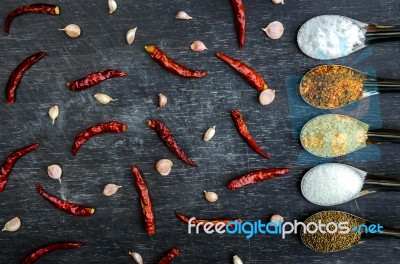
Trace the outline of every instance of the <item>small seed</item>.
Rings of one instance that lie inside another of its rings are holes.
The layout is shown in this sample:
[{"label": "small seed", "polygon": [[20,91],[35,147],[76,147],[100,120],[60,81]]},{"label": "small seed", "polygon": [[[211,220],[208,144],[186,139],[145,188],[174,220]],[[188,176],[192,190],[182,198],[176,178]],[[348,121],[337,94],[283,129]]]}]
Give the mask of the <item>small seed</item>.
[{"label": "small seed", "polygon": [[233,257],[233,264],[243,264],[242,260],[236,255],[234,256]]},{"label": "small seed", "polygon": [[130,45],[134,42],[136,34],[137,28],[137,27],[134,28],[129,30],[126,34],[126,38],[128,45]]},{"label": "small seed", "polygon": [[59,165],[55,164],[48,166],[47,170],[48,174],[51,178],[59,180],[60,184],[61,183],[62,169]]},{"label": "small seed", "polygon": [[214,127],[210,127],[206,132],[204,136],[204,141],[208,141],[212,139],[214,137],[216,130],[216,126],[212,126]]},{"label": "small seed", "polygon": [[167,96],[161,93],[157,96],[159,96],[159,108],[164,108],[167,104],[168,100]]},{"label": "small seed", "polygon": [[75,38],[81,35],[81,30],[79,26],[75,24],[70,24],[65,27],[66,28],[60,29],[58,30],[63,31],[70,37]]},{"label": "small seed", "polygon": [[185,11],[179,11],[176,15],[175,17],[176,19],[185,20],[194,19],[188,15]]},{"label": "small seed", "polygon": [[280,220],[282,224],[284,221],[284,219],[281,215],[275,214],[270,218],[270,222],[273,222],[278,225],[279,223]]},{"label": "small seed", "polygon": [[129,255],[131,255],[134,261],[138,264],[143,264],[143,260],[140,254],[136,252],[129,252]]},{"label": "small seed", "polygon": [[109,96],[105,94],[99,93],[95,94],[94,96],[99,103],[103,104],[107,104],[111,102],[112,101],[117,101],[117,99],[114,99]]},{"label": "small seed", "polygon": [[115,0],[108,0],[109,12],[110,14],[116,11],[117,7],[117,4]]},{"label": "small seed", "polygon": [[21,222],[20,218],[16,217],[10,220],[5,224],[3,229],[1,230],[3,231],[7,231],[12,232],[16,231],[20,228],[21,224]]},{"label": "small seed", "polygon": [[156,169],[160,175],[165,176],[169,175],[172,169],[173,164],[171,160],[166,159],[162,159],[158,161],[156,165]]},{"label": "small seed", "polygon": [[48,113],[50,117],[52,120],[52,124],[54,125],[56,119],[59,115],[59,108],[56,104],[55,106],[53,106],[50,108]]},{"label": "small seed", "polygon": [[204,193],[206,200],[212,203],[216,202],[218,199],[218,195],[214,192],[212,192],[204,191]]},{"label": "small seed", "polygon": [[191,45],[192,46],[190,46],[193,51],[200,52],[206,50],[207,48],[203,42],[198,40],[194,41]]},{"label": "small seed", "polygon": [[110,196],[114,194],[118,191],[118,189],[122,187],[123,186],[121,186],[114,184],[110,183],[112,184],[108,184],[104,187],[103,194],[106,196]]},{"label": "small seed", "polygon": [[268,105],[272,103],[274,101],[275,97],[275,90],[271,89],[267,89],[263,91],[262,91],[259,96],[259,101],[261,105]]}]

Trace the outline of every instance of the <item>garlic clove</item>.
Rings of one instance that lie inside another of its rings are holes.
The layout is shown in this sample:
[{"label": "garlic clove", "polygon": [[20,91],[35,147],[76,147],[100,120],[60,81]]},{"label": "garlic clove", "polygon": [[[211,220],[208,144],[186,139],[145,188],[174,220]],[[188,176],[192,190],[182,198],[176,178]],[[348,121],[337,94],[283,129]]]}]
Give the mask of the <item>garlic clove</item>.
[{"label": "garlic clove", "polygon": [[206,200],[210,202],[211,203],[213,203],[217,201],[218,199],[218,195],[214,192],[212,192],[204,191],[204,193]]},{"label": "garlic clove", "polygon": [[280,220],[282,224],[284,221],[284,219],[281,215],[275,214],[270,218],[270,222],[273,222],[278,225],[279,223]]},{"label": "garlic clove", "polygon": [[62,169],[59,165],[55,164],[48,166],[47,171],[49,176],[53,179],[57,179],[61,184]]},{"label": "garlic clove", "polygon": [[59,31],[63,31],[69,36],[73,38],[75,38],[81,35],[81,30],[79,26],[75,24],[70,24],[65,27],[66,28],[60,29],[59,30]]},{"label": "garlic clove", "polygon": [[114,99],[109,96],[105,94],[99,93],[98,93],[94,95],[95,99],[100,103],[103,104],[107,104],[111,102],[112,101],[117,101],[117,99]]},{"label": "garlic clove", "polygon": [[178,13],[177,11],[175,18],[181,20],[185,20],[194,19],[188,15],[185,11],[179,11]]},{"label": "garlic clove", "polygon": [[278,4],[284,4],[284,0],[272,0],[273,3]]},{"label": "garlic clove", "polygon": [[52,120],[52,124],[54,125],[56,119],[59,115],[59,108],[56,104],[55,106],[53,106],[50,108],[48,113],[50,117]]},{"label": "garlic clove", "polygon": [[167,104],[168,100],[167,96],[161,93],[157,96],[159,96],[159,108],[164,108]]},{"label": "garlic clove", "polygon": [[210,127],[206,132],[204,136],[204,141],[208,141],[212,139],[214,137],[216,130],[216,126],[212,126],[214,127]]},{"label": "garlic clove", "polygon": [[21,224],[21,222],[20,218],[16,217],[10,220],[5,224],[3,229],[1,230],[3,231],[7,231],[12,232],[16,231],[20,228]]},{"label": "garlic clove", "polygon": [[284,28],[281,22],[277,21],[273,21],[275,22],[271,22],[267,27],[262,29],[267,35],[269,37],[274,40],[277,39],[281,38],[284,32]]},{"label": "garlic clove", "polygon": [[163,176],[165,176],[169,175],[172,169],[173,164],[171,160],[165,159],[160,159],[156,164],[156,169],[159,174]]},{"label": "garlic clove", "polygon": [[242,260],[236,255],[234,256],[233,257],[233,264],[243,264]]},{"label": "garlic clove", "polygon": [[106,196],[110,196],[114,194],[118,191],[118,189],[122,187],[123,186],[121,186],[114,184],[110,183],[112,184],[108,184],[104,187],[103,192],[103,194]]},{"label": "garlic clove", "polygon": [[134,42],[136,34],[137,28],[137,27],[134,28],[129,30],[126,34],[126,38],[128,45],[130,45]]},{"label": "garlic clove", "polygon": [[108,0],[109,13],[111,14],[112,13],[116,11],[117,9],[117,4],[115,0]]},{"label": "garlic clove", "polygon": [[143,260],[140,254],[136,252],[129,252],[129,255],[131,255],[134,261],[138,264],[143,264]]},{"label": "garlic clove", "polygon": [[207,48],[203,42],[198,40],[197,40],[193,42],[190,47],[191,47],[191,50],[198,52],[200,52],[206,50]]},{"label": "garlic clove", "polygon": [[275,90],[271,89],[267,89],[263,91],[262,91],[259,96],[259,101],[261,105],[268,105],[272,103],[274,101],[275,97]]}]

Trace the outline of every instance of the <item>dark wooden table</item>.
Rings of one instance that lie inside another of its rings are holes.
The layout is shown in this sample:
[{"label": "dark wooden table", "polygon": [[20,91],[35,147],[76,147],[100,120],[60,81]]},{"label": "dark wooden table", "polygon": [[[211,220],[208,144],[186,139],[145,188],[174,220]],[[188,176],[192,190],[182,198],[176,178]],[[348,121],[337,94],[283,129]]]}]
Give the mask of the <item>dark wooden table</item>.
[{"label": "dark wooden table", "polygon": [[[231,4],[229,0],[175,1],[118,1],[118,10],[110,16],[107,11],[107,1],[88,0],[80,1],[61,0],[50,2],[60,4],[61,15],[57,17],[33,14],[19,17],[12,23],[10,36],[1,33],[0,42],[1,87],[5,88],[10,72],[26,57],[41,50],[50,54],[27,72],[19,88],[16,103],[8,106],[2,98],[0,109],[0,154],[1,160],[17,148],[36,142],[42,143],[39,149],[20,160],[11,175],[5,191],[0,194],[0,224],[18,215],[23,223],[20,231],[0,233],[0,263],[17,263],[27,254],[40,246],[59,241],[82,241],[86,245],[78,250],[53,253],[42,259],[39,263],[132,263],[128,251],[139,251],[146,263],[154,263],[173,246],[180,248],[182,253],[174,263],[230,263],[233,255],[238,254],[245,263],[399,263],[400,241],[394,238],[372,239],[350,250],[332,254],[320,254],[307,249],[296,234],[283,239],[273,235],[257,235],[247,241],[243,235],[224,235],[188,234],[186,225],[177,220],[174,214],[176,209],[185,214],[207,218],[240,217],[247,221],[266,220],[274,213],[282,214],[287,221],[302,220],[313,213],[326,209],[343,210],[383,224],[400,226],[399,196],[393,192],[373,195],[339,206],[324,208],[310,204],[302,196],[298,186],[305,169],[330,160],[317,159],[306,154],[298,142],[299,129],[310,118],[330,111],[318,111],[306,105],[295,92],[298,81],[307,70],[323,63],[302,55],[296,43],[297,30],[306,20],[319,14],[339,14],[367,22],[399,24],[400,2],[395,0],[311,1],[287,0],[285,5],[274,5],[269,0],[245,1],[248,19],[245,49],[238,50]],[[327,62],[347,65],[383,76],[400,78],[400,41],[372,46],[345,58]],[[400,95],[381,95],[334,113],[345,113],[378,127],[400,129]],[[382,144],[333,161],[349,164],[373,173],[396,177],[400,167],[398,146]],[[266,108],[258,103],[258,93],[230,68],[213,55],[217,50],[245,61],[259,71],[277,92],[277,100]],[[130,169],[133,164],[140,168],[149,186],[157,216],[157,234],[151,237],[144,232],[140,205]],[[177,77],[161,69],[143,49],[149,43],[156,44],[177,61],[194,68],[209,70],[203,79],[190,80]],[[176,159],[145,123],[149,118],[161,119],[170,127],[180,144],[199,165],[196,170]],[[256,169],[282,166],[293,167],[293,173],[278,179],[230,192],[225,185],[231,179]],[[126,121],[129,130],[124,134],[100,136],[90,140],[74,158],[70,150],[75,136],[87,127],[108,120]],[[38,195],[35,188],[37,182],[50,192],[73,202],[93,206],[97,209],[94,217],[84,218],[75,217],[56,210]],[[74,93],[67,89],[66,82],[105,68],[116,68],[128,72],[128,78],[112,80],[82,92]],[[265,160],[250,150],[237,133],[229,115],[233,107],[241,110],[253,135],[263,148],[268,148],[274,159]],[[282,39],[275,41],[269,39],[260,28],[277,19],[285,25],[285,33]],[[160,177],[155,170],[155,162],[161,158],[170,158],[174,163],[173,172],[167,177]],[[51,163],[60,163],[64,171],[62,185],[48,177],[45,169]],[[81,37],[72,40],[57,29],[70,23],[80,24],[83,32]],[[8,13],[17,7],[34,1],[1,1],[0,16],[2,23]],[[101,91],[119,100],[108,105],[99,105],[92,96]],[[104,185],[111,182],[124,186],[115,196],[105,197],[102,193]],[[61,115],[53,127],[47,114],[49,107],[55,104],[60,105]],[[193,53],[188,46],[196,39],[203,40],[209,49],[202,53]],[[203,198],[203,190],[214,190],[221,196],[217,204],[210,204]],[[126,30],[138,26],[136,43],[129,47],[125,42]],[[157,109],[156,102],[159,91],[169,96],[169,104],[164,110]],[[203,134],[212,125],[218,126],[216,135],[208,144],[202,140]],[[178,10],[186,10],[195,19],[187,21],[178,21],[173,18]]]}]

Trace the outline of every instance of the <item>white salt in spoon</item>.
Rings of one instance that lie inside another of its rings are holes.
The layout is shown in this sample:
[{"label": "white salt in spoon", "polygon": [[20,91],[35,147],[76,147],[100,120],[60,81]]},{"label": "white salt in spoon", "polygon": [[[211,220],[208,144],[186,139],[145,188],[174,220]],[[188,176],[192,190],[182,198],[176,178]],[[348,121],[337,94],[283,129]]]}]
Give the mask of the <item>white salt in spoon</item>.
[{"label": "white salt in spoon", "polygon": [[313,58],[321,60],[335,59],[346,56],[371,44],[387,41],[400,40],[400,26],[367,24],[347,17],[336,15],[321,15],[310,19],[304,23],[298,31],[297,40],[300,49],[307,55]]},{"label": "white salt in spoon", "polygon": [[312,203],[323,206],[332,206],[342,204],[350,201],[356,198],[381,191],[400,191],[400,179],[386,178],[371,174],[351,166],[338,163],[325,163],[317,166],[308,171],[301,180],[301,192],[306,199]]}]

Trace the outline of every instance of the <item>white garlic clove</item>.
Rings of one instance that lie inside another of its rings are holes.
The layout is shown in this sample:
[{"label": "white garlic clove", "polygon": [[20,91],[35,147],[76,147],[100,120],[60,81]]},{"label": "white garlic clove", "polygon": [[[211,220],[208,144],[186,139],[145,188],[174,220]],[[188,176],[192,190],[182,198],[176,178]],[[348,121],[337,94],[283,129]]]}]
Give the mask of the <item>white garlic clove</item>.
[{"label": "white garlic clove", "polygon": [[272,0],[273,3],[278,4],[284,4],[284,0]]},{"label": "white garlic clove", "polygon": [[117,101],[117,99],[114,99],[109,96],[105,94],[99,93],[98,93],[94,95],[95,99],[100,103],[103,104],[107,104],[111,102],[112,101]]},{"label": "white garlic clove", "polygon": [[234,256],[233,257],[233,264],[243,264],[242,260],[236,255]]},{"label": "white garlic clove", "polygon": [[118,191],[118,189],[122,187],[123,186],[121,186],[114,184],[110,183],[112,184],[108,184],[104,187],[103,194],[106,196],[110,196],[114,194]]},{"label": "white garlic clove", "polygon": [[282,224],[284,221],[284,219],[281,215],[275,214],[270,218],[270,222],[272,222],[278,225],[279,223],[280,220]]},{"label": "white garlic clove", "polygon": [[212,203],[216,202],[218,199],[218,195],[214,192],[212,192],[204,191],[204,193],[206,200]]},{"label": "white garlic clove", "polygon": [[140,254],[136,252],[129,252],[129,255],[131,255],[134,261],[138,264],[143,264],[143,260]]},{"label": "white garlic clove", "polygon": [[259,96],[259,101],[261,105],[268,105],[272,103],[274,101],[275,97],[275,90],[271,89],[267,89],[263,91],[262,91]]},{"label": "white garlic clove", "polygon": [[212,139],[214,137],[216,130],[216,126],[212,126],[214,127],[210,127],[206,132],[204,136],[204,141],[208,141]]},{"label": "white garlic clove", "polygon": [[137,27],[134,28],[129,30],[126,34],[126,38],[128,45],[130,45],[134,42],[136,34],[137,28]]},{"label": "white garlic clove", "polygon": [[117,9],[117,4],[115,0],[108,0],[109,13],[111,14],[112,13],[116,11]]},{"label": "white garlic clove", "polygon": [[157,96],[159,96],[159,108],[164,108],[167,104],[168,100],[167,96],[161,93]]},{"label": "white garlic clove", "polygon": [[52,120],[52,124],[54,125],[56,119],[59,115],[59,108],[56,104],[55,106],[53,106],[50,108],[48,113],[50,117]]},{"label": "white garlic clove", "polygon": [[173,164],[171,160],[165,159],[160,159],[156,164],[156,169],[159,174],[163,176],[165,176],[169,175],[172,169]]},{"label": "white garlic clove", "polygon": [[59,165],[55,164],[48,166],[47,171],[49,176],[53,179],[57,179],[61,184],[62,169]]},{"label": "white garlic clove", "polygon": [[284,32],[284,28],[281,22],[277,21],[273,21],[275,22],[271,22],[267,27],[262,29],[267,35],[270,38],[275,40],[281,38]]},{"label": "white garlic clove", "polygon": [[60,29],[58,30],[63,31],[67,34],[67,35],[73,38],[75,38],[81,35],[81,30],[79,26],[75,24],[70,24],[65,27],[66,28]]},{"label": "white garlic clove", "polygon": [[16,231],[20,228],[21,224],[21,222],[20,218],[16,217],[10,220],[5,224],[3,229],[1,230],[3,231],[7,231],[12,232]]},{"label": "white garlic clove", "polygon": [[203,42],[198,40],[197,40],[193,42],[190,47],[192,48],[190,49],[196,52],[200,52],[206,50],[207,48]]},{"label": "white garlic clove", "polygon": [[177,12],[175,17],[176,19],[185,20],[194,19],[188,15],[185,11],[179,11],[178,14]]}]

